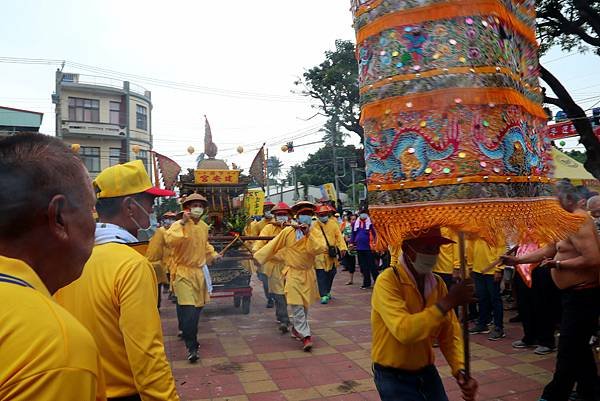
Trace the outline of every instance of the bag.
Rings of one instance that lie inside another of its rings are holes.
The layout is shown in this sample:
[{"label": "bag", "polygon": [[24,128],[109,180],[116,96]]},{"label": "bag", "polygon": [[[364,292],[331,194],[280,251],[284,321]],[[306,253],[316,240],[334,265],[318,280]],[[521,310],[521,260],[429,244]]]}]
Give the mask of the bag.
[{"label": "bag", "polygon": [[326,242],[328,250],[328,255],[329,257],[334,258],[338,257],[339,251],[337,247],[333,246],[330,245],[326,235],[324,231],[322,225],[320,228],[322,232]]}]

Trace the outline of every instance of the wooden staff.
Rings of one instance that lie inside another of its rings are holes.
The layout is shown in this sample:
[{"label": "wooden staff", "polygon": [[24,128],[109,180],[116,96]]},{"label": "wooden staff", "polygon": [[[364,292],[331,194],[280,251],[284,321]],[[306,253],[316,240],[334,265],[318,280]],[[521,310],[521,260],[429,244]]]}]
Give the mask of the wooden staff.
[{"label": "wooden staff", "polygon": [[[461,318],[463,337],[464,358],[465,364],[465,379],[470,378],[470,354],[469,331],[468,315],[469,303],[461,306]],[[468,277],[466,257],[465,235],[462,231],[458,233],[458,241],[460,265],[460,274],[461,280],[466,280]]]},{"label": "wooden staff", "polygon": [[222,258],[223,257],[226,251],[235,243],[239,240],[239,235],[236,235],[232,241],[225,246],[221,252],[219,252],[219,254]]}]

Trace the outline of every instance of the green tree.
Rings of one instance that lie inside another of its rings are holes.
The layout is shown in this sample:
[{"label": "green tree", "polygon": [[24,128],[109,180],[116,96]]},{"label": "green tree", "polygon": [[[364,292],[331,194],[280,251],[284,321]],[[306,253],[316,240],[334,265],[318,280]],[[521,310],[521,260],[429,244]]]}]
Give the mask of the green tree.
[{"label": "green tree", "polygon": [[[294,173],[298,181],[312,185],[320,185],[334,182],[334,175],[332,151],[330,146],[324,146],[314,153],[309,155],[306,161],[298,165],[293,166],[288,175],[287,180],[293,182]],[[336,153],[338,165],[338,181],[340,185],[339,191],[345,193],[347,189],[352,183],[352,172],[351,163],[358,163],[358,168],[355,169],[355,183],[364,182],[365,178],[364,167],[364,155],[363,150],[352,145],[348,145],[336,148]]]},{"label": "green tree", "polygon": [[155,207],[156,211],[158,217],[162,216],[165,213],[169,211],[177,213],[180,209],[180,207],[177,201],[177,199],[173,198],[168,198],[163,200]]},{"label": "green tree", "polygon": [[[542,53],[554,46],[558,46],[565,51],[576,50],[580,52],[591,51],[600,56],[600,0],[539,0],[537,8],[537,27]],[[585,110],[577,104],[561,82],[547,69],[541,66],[541,77],[553,91],[556,97],[545,96],[545,103],[554,105],[562,109],[572,121],[580,137],[580,141],[586,150],[585,168],[596,177],[600,179],[600,142],[594,134],[592,125],[586,116]]]},{"label": "green tree", "polygon": [[586,153],[578,150],[572,150],[570,151],[564,151],[565,154],[576,160],[581,163],[585,163],[586,159]]},{"label": "green tree", "polygon": [[335,40],[335,51],[325,51],[325,60],[320,64],[309,69],[295,83],[301,94],[317,100],[319,113],[326,116],[330,119],[337,117],[340,126],[350,132],[357,134],[362,140],[364,136],[364,130],[359,123],[360,109],[359,104],[358,71],[355,56],[355,46],[351,41]]},{"label": "green tree", "polygon": [[273,179],[277,177],[281,174],[281,170],[283,166],[283,162],[276,156],[270,156],[267,160],[267,169],[268,177]]}]

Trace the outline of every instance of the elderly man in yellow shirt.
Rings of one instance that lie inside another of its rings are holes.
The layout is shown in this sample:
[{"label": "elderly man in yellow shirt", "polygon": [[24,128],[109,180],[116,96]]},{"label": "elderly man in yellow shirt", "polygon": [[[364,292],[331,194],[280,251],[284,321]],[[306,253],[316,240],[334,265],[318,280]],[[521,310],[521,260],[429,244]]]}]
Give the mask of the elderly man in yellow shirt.
[{"label": "elderly man in yellow shirt", "polygon": [[[270,297],[274,300],[275,306],[276,317],[279,324],[279,329],[281,333],[288,333],[290,322],[287,309],[287,303],[285,297],[283,270],[285,266],[284,260],[275,255],[269,261],[265,262],[262,268],[264,273],[268,278],[268,284],[270,293]],[[275,237],[283,230],[290,220],[292,212],[291,208],[284,202],[280,202],[271,210],[274,216],[274,220],[265,226],[261,231],[259,236],[264,237]],[[257,252],[269,242],[267,240],[254,241],[252,250],[254,254]]]},{"label": "elderly man in yellow shirt", "polygon": [[197,338],[199,317],[202,309],[210,300],[209,290],[210,278],[207,265],[221,258],[208,241],[208,226],[201,218],[205,214],[208,203],[204,196],[195,193],[186,197],[182,205],[184,211],[182,219],[172,225],[165,235],[166,244],[172,249],[172,262],[176,275],[173,281],[173,286],[177,301],[177,314],[188,353],[187,359],[193,364],[199,359],[198,351],[199,345]]},{"label": "elderly man in yellow shirt", "polygon": [[343,258],[347,251],[347,246],[336,219],[331,218],[332,208],[326,205],[318,205],[316,209],[317,220],[310,229],[320,231],[324,238],[327,249],[324,253],[317,255],[315,259],[315,264],[319,293],[321,300],[321,304],[327,304],[331,299],[331,289],[337,270],[339,263],[338,257]]},{"label": "elderly man in yellow shirt", "polygon": [[[503,265],[496,266],[498,259],[507,252],[504,238],[498,238],[497,244],[493,245],[489,244],[484,240],[480,238],[469,238],[466,242],[467,259],[471,272],[471,276],[474,282],[479,308],[479,315],[477,323],[468,331],[472,334],[489,334],[488,340],[493,341],[497,341],[505,337],[503,321],[503,304],[500,285],[503,275]],[[490,331],[489,324],[493,317],[494,329]]]},{"label": "elderly man in yellow shirt", "polygon": [[448,401],[439,373],[434,365],[433,341],[438,338],[439,345],[451,368],[453,374],[462,390],[464,399],[468,401],[474,400],[478,384],[473,378],[465,376],[461,328],[454,312],[455,307],[470,302],[473,297],[473,284],[468,280],[457,284],[448,292],[442,278],[432,273],[441,245],[451,244],[452,240],[442,237],[439,229],[434,228],[425,233],[402,242],[402,255],[397,262],[379,275],[373,291],[371,320],[372,330],[372,355],[375,383],[382,401],[418,400],[429,401]]},{"label": "elderly man in yellow shirt", "polygon": [[179,400],[171,370],[164,349],[160,317],[157,308],[157,283],[153,267],[144,256],[131,247],[142,236],[147,238],[152,231],[153,214],[152,207],[156,196],[173,196],[173,192],[153,187],[142,161],[138,160],[106,168],[93,181],[97,197],[96,208],[100,221],[96,226],[94,249],[79,279],[55,293],[56,300],[68,310],[90,330],[100,350],[109,399],[121,399],[150,401],[167,400],[172,401]]},{"label": "elderly man in yellow shirt", "polygon": [[287,227],[265,246],[253,255],[260,265],[273,259],[283,260],[285,265],[283,272],[285,279],[285,294],[292,326],[291,332],[293,337],[303,342],[303,350],[307,352],[311,350],[313,346],[310,327],[308,323],[308,309],[311,304],[319,300],[314,263],[315,256],[327,250],[325,240],[319,231],[310,230],[315,207],[311,202],[301,201],[292,207],[297,216],[298,225]]},{"label": "elderly man in yellow shirt", "polygon": [[17,134],[0,140],[0,251],[0,400],[22,401],[39,400],[90,401],[106,399],[103,377],[97,345],[86,328],[51,298],[51,294],[79,277],[93,247],[94,223],[92,212],[95,199],[87,171],[77,156],[58,139],[40,134]]}]

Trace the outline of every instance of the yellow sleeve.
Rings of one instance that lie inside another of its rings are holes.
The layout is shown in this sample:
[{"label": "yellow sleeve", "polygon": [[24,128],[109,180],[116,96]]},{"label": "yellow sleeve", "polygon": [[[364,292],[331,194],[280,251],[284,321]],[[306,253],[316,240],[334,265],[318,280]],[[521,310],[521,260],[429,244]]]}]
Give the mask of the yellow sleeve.
[{"label": "yellow sleeve", "polygon": [[148,246],[146,253],[146,258],[152,263],[161,262],[163,255],[163,251],[165,244],[165,230],[158,229],[150,240]]},{"label": "yellow sleeve", "polygon": [[182,242],[188,237],[184,225],[181,221],[172,224],[168,231],[165,234],[165,240],[168,245],[173,247],[178,245]]},{"label": "yellow sleeve", "polygon": [[[253,253],[257,252],[259,250],[266,245],[268,241],[264,240],[256,240],[258,241],[254,241],[252,248]],[[258,236],[262,237],[265,236],[271,236],[272,234],[272,225],[266,225],[260,232]]]},{"label": "yellow sleeve", "polygon": [[175,385],[170,366],[165,355],[160,318],[156,307],[157,299],[157,283],[151,267],[146,260],[130,265],[117,279],[116,286],[120,311],[119,325],[124,339],[127,354],[136,387],[143,401],[178,400]]},{"label": "yellow sleeve", "polygon": [[381,317],[387,328],[390,332],[400,343],[405,345],[420,342],[434,335],[440,327],[444,319],[444,316],[439,308],[434,305],[426,308],[422,311],[417,313],[411,314],[408,310],[402,294],[398,289],[398,284],[394,274],[383,274],[378,277],[372,296],[372,307]]},{"label": "yellow sleeve", "polygon": [[81,401],[105,401],[106,397],[104,384],[99,382],[99,378],[90,371],[70,367],[66,368],[48,370],[26,378],[18,382],[9,389],[0,389],[0,397],[4,400],[19,401],[42,400]]},{"label": "yellow sleeve", "polygon": [[318,229],[314,225],[309,232],[307,240],[307,251],[315,256],[320,254],[327,253],[328,250],[325,239],[320,229]]},{"label": "yellow sleeve", "polygon": [[264,246],[254,254],[254,258],[260,263],[263,264],[268,261],[280,250],[286,247],[287,237],[289,234],[295,230],[291,227],[287,227],[287,228],[280,232],[275,238],[271,240]]},{"label": "yellow sleeve", "polygon": [[342,234],[340,230],[339,229],[335,231],[336,245],[340,251],[347,251],[347,245]]},{"label": "yellow sleeve", "polygon": [[[465,365],[464,356],[464,352],[462,336],[462,329],[454,310],[450,310],[442,323],[438,341],[442,352],[452,370],[452,373],[455,377],[459,370],[464,369]],[[439,300],[447,295],[447,289],[444,283],[442,281],[442,289],[439,296]]]}]

